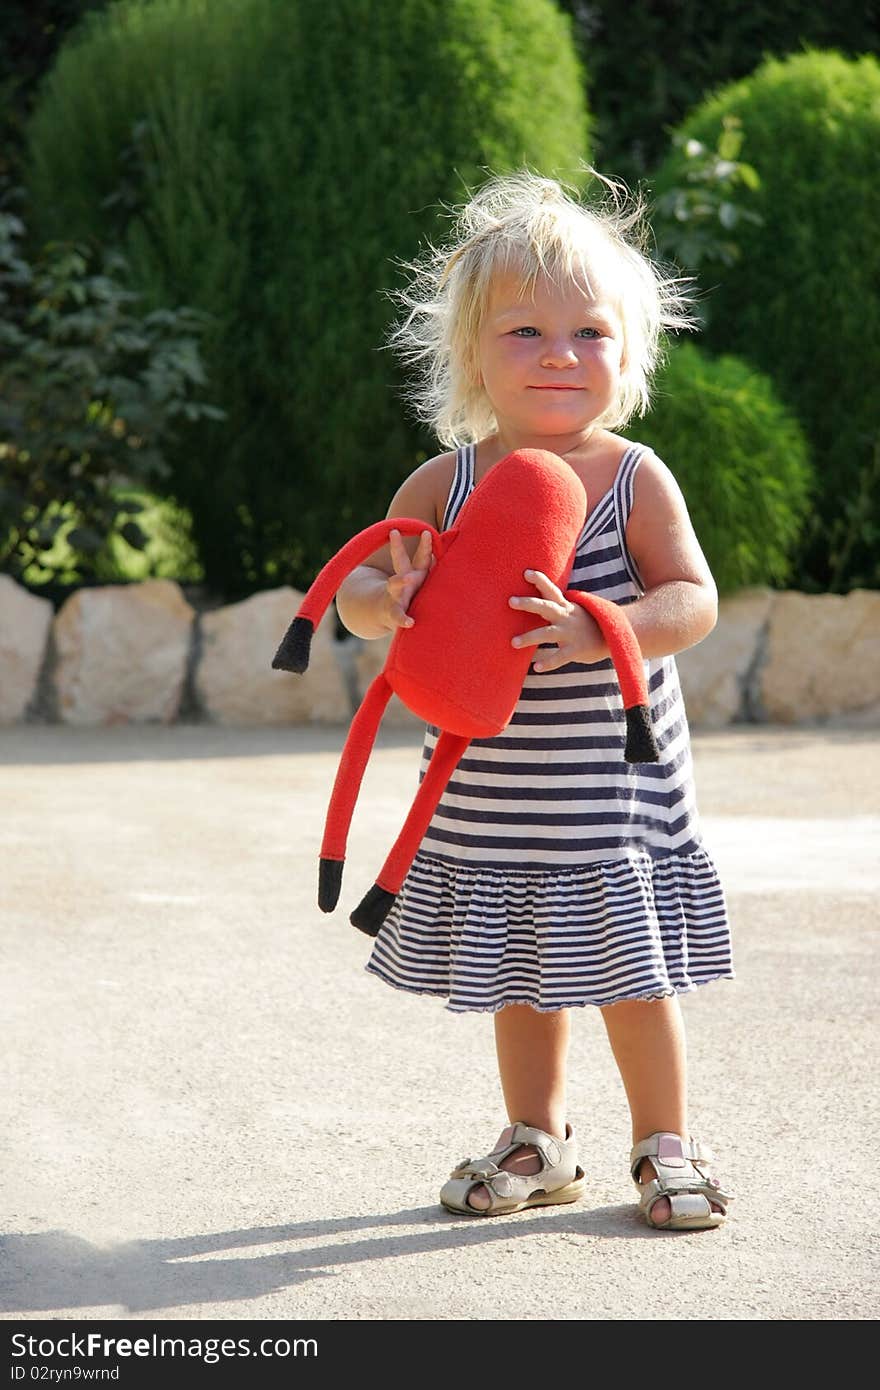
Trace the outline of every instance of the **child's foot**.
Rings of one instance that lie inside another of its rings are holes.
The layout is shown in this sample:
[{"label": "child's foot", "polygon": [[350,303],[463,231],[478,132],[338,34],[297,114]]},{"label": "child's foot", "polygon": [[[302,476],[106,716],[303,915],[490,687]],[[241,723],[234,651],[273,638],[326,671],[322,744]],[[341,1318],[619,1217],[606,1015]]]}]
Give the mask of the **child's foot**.
[{"label": "child's foot", "polygon": [[713,1172],[714,1156],[708,1148],[692,1137],[684,1137],[671,1132],[658,1132],[634,1145],[630,1157],[631,1174],[640,1191],[640,1211],[650,1226],[678,1230],[714,1229],[724,1223],[730,1198]]},{"label": "child's foot", "polygon": [[490,1216],[534,1206],[576,1201],[584,1192],[584,1174],[577,1164],[576,1141],[571,1126],[567,1126],[565,1139],[516,1121],[503,1130],[492,1152],[483,1159],[466,1159],[454,1169],[441,1191],[440,1200],[450,1210]]},{"label": "child's foot", "polygon": [[[524,1145],[498,1164],[500,1168],[524,1176],[532,1176],[540,1173],[542,1165],[538,1151],[531,1145]],[[485,1185],[481,1184],[468,1194],[467,1204],[477,1210],[486,1210],[491,1204],[491,1195]],[[500,1150],[510,1142],[513,1127],[508,1125],[499,1137],[495,1149]]]},{"label": "child's foot", "polygon": [[[659,1226],[665,1225],[671,1217],[671,1208],[669,1200],[665,1197],[659,1199],[651,1209],[651,1219],[653,1224]],[[657,1176],[655,1168],[649,1159],[644,1159],[640,1165],[638,1180],[641,1185],[651,1181]],[[720,1204],[710,1201],[710,1210],[723,1214],[724,1209]]]}]

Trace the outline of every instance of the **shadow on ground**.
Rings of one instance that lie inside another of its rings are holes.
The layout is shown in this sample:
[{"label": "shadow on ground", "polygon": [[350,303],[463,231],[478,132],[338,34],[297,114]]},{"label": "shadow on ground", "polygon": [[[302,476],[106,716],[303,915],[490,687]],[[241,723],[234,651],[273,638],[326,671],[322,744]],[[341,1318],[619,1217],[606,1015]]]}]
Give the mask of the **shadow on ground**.
[{"label": "shadow on ground", "polygon": [[[4,1269],[0,1298],[2,1313],[46,1313],[52,1310],[120,1306],[130,1313],[151,1312],[161,1308],[249,1300],[314,1279],[331,1277],[335,1268],[459,1249],[464,1246],[552,1234],[595,1238],[656,1239],[630,1205],[600,1207],[588,1212],[514,1215],[501,1222],[479,1219],[472,1221],[436,1213],[436,1208],[415,1208],[394,1213],[228,1231],[166,1239],[133,1241],[101,1247],[64,1231],[10,1234],[0,1239],[0,1255]],[[254,1255],[232,1254],[259,1246],[308,1241],[306,1248]],[[395,1228],[421,1224],[431,1229],[394,1235]],[[357,1239],[357,1231],[374,1232]]]}]

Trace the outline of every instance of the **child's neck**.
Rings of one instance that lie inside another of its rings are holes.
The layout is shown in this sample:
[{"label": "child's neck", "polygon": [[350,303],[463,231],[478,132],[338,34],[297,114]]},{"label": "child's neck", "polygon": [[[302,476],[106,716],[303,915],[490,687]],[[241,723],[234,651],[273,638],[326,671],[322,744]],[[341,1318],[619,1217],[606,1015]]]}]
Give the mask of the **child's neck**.
[{"label": "child's neck", "polygon": [[577,453],[583,456],[601,447],[605,439],[604,431],[591,426],[573,434],[542,436],[525,434],[499,425],[494,438],[499,458],[515,450],[529,448],[546,450],[564,458],[568,454]]}]

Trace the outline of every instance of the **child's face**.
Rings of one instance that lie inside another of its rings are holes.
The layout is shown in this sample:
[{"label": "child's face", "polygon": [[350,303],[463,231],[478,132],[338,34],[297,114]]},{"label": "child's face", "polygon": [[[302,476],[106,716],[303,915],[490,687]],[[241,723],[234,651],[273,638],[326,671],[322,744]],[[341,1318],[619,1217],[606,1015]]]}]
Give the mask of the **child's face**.
[{"label": "child's face", "polygon": [[480,335],[479,356],[482,382],[503,433],[525,438],[579,435],[615,401],[619,390],[623,348],[622,323],[610,302],[589,297],[576,280],[561,286],[540,274],[532,289],[522,287],[520,277],[512,273],[497,276],[492,284]]}]

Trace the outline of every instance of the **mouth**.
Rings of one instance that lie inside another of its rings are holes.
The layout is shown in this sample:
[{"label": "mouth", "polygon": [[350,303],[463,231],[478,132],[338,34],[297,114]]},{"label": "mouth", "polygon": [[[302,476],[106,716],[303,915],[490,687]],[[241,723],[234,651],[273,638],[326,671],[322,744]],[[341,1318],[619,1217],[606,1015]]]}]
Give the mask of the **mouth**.
[{"label": "mouth", "polygon": [[575,392],[584,390],[585,388],[568,384],[543,384],[536,386],[532,386],[528,389],[543,391],[558,391]]}]

